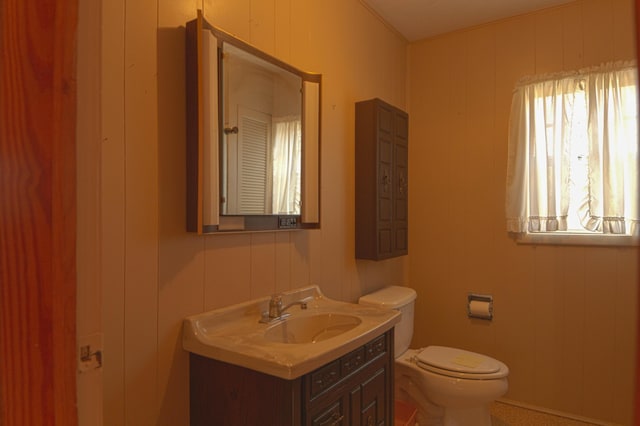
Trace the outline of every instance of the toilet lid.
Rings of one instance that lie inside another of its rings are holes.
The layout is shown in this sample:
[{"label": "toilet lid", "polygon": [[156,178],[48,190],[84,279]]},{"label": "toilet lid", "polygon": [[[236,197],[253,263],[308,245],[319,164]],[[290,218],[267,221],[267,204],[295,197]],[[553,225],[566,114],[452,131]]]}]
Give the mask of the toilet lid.
[{"label": "toilet lid", "polygon": [[416,363],[421,367],[425,369],[436,373],[455,377],[471,379],[489,379],[505,377],[508,373],[508,368],[501,362],[484,355],[472,352],[454,348],[439,346],[429,346],[416,355]]}]

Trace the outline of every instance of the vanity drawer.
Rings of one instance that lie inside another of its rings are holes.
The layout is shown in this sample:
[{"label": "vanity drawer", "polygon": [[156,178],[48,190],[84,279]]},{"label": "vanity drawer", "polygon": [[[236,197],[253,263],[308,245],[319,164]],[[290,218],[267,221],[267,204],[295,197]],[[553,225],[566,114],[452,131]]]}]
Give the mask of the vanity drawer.
[{"label": "vanity drawer", "polygon": [[351,352],[311,373],[310,390],[310,397],[314,398],[326,390],[330,388],[339,381],[358,371],[368,362],[385,353],[386,343],[386,334],[377,338],[373,341]]},{"label": "vanity drawer", "polygon": [[366,361],[368,362],[386,353],[388,345],[387,338],[387,334],[384,334],[370,342],[365,345]]},{"label": "vanity drawer", "polygon": [[341,373],[343,377],[344,377],[358,370],[365,362],[365,349],[366,348],[362,347],[346,355],[341,358]]},{"label": "vanity drawer", "polygon": [[334,392],[341,392],[348,382],[352,381],[364,371],[377,371],[381,366],[392,362],[389,349],[393,347],[393,329],[392,329],[354,350],[332,362],[308,374],[303,380],[303,385],[306,397],[315,404],[318,400],[324,400],[323,406]]},{"label": "vanity drawer", "polygon": [[311,397],[313,398],[332,386],[342,378],[340,367],[341,365],[341,360],[336,360],[321,368],[312,373],[311,374]]}]

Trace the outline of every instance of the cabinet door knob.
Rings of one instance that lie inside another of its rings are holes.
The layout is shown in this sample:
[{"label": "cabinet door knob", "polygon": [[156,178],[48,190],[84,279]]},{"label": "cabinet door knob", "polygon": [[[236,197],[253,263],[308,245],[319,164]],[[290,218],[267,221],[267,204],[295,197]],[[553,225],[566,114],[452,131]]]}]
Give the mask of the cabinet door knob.
[{"label": "cabinet door knob", "polygon": [[399,194],[403,195],[407,186],[404,176],[401,175],[399,178]]},{"label": "cabinet door knob", "polygon": [[385,168],[381,177],[381,183],[380,190],[385,194],[389,194],[392,189],[392,180],[389,171]]}]

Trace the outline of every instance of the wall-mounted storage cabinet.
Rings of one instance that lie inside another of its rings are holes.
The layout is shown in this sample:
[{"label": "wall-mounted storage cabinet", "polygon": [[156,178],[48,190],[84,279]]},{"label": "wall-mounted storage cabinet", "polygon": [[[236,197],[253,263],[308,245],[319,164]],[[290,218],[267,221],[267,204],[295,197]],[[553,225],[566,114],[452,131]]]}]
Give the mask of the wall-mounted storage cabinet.
[{"label": "wall-mounted storage cabinet", "polygon": [[356,176],[356,215],[355,219],[356,231],[356,258],[379,260],[408,254],[408,117],[407,113],[378,99],[356,102],[355,138],[356,160],[355,170]]}]

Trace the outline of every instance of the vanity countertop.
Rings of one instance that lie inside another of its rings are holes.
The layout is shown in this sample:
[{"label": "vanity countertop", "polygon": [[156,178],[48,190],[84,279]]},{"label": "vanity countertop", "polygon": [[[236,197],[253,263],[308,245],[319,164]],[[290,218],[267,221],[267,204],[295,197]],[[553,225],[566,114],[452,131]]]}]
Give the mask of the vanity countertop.
[{"label": "vanity countertop", "polygon": [[[266,297],[219,309],[187,317],[183,323],[183,348],[192,353],[258,371],[285,379],[294,379],[314,370],[354,350],[392,328],[400,319],[401,314],[397,311],[338,301],[326,298],[316,285],[283,293],[282,298],[285,305],[297,300],[308,299],[307,309],[302,309],[298,306],[293,306],[286,311],[291,314],[287,319],[268,324],[260,322],[261,317],[268,308],[270,298]],[[279,326],[282,322],[301,318],[325,315],[327,314],[346,315],[359,318],[360,322],[352,328],[325,340],[307,343],[284,343],[268,340],[265,336],[266,330]]]}]

